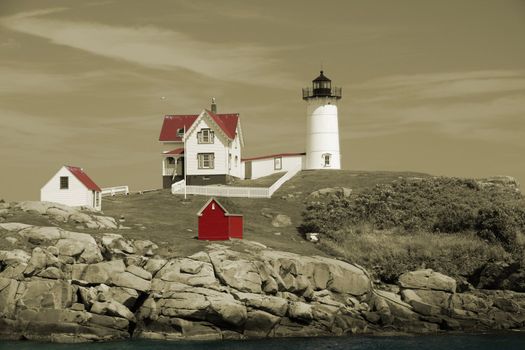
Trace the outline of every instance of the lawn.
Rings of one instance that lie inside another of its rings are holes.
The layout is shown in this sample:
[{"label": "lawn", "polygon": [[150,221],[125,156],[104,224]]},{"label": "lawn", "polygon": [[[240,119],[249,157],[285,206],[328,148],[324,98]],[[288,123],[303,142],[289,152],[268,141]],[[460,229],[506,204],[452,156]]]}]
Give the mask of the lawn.
[{"label": "lawn", "polygon": [[237,180],[236,180],[227,185],[229,186],[250,187],[265,187],[263,188],[269,187],[285,174],[285,172],[279,172],[267,176],[255,179]]}]

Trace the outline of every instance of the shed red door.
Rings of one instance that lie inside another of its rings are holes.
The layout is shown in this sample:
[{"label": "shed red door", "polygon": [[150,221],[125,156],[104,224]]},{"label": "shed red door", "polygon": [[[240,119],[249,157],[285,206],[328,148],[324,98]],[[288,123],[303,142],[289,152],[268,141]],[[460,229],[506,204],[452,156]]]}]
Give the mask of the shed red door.
[{"label": "shed red door", "polygon": [[201,240],[227,240],[229,237],[228,231],[229,225],[229,221],[224,210],[213,199],[202,212],[202,216],[199,216],[198,225],[198,238]]},{"label": "shed red door", "polygon": [[243,235],[243,216],[241,215],[230,215],[232,216],[228,216],[229,222],[229,233],[230,237],[242,239]]}]

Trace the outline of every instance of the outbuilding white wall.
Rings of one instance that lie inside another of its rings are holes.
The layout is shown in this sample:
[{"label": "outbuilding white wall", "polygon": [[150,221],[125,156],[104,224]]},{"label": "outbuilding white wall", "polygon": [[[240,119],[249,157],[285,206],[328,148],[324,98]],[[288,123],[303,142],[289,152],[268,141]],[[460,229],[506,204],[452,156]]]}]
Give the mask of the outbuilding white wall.
[{"label": "outbuilding white wall", "polygon": [[[85,185],[78,180],[66,167],[62,167],[41,189],[40,200],[45,201],[54,202],[71,206],[85,206],[100,210],[101,210],[101,206],[102,198],[99,192],[98,195],[100,196],[98,208],[93,206],[93,191],[85,187]],[[69,189],[60,189],[60,177],[67,176],[69,177]]]},{"label": "outbuilding white wall", "polygon": [[[241,150],[239,126],[238,126],[236,131],[237,131],[235,139],[230,143],[228,151],[231,156],[231,165],[228,165],[230,175],[239,178],[243,180],[244,176],[241,158]],[[237,157],[237,161],[235,160]],[[229,155],[228,158],[229,161]]]},{"label": "outbuilding white wall", "polygon": [[282,165],[281,169],[275,169],[275,157],[253,160],[252,161],[252,179],[254,179],[270,175],[275,173],[282,172],[287,172],[291,170],[304,169],[305,159],[305,155],[299,155],[295,156],[281,156],[282,162],[281,160]]}]

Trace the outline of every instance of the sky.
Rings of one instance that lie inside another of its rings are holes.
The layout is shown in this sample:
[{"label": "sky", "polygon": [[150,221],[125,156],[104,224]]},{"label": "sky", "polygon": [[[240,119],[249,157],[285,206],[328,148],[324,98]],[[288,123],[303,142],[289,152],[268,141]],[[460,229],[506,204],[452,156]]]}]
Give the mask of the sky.
[{"label": "sky", "polygon": [[416,171],[439,175],[477,178],[509,174],[525,184],[525,0],[423,0],[273,1],[227,0],[215,1],[175,0],[0,0],[0,198],[7,200],[39,200],[39,190],[63,164],[80,166],[102,187],[128,185],[132,191],[161,188],[161,144],[157,142],[164,114],[199,114],[215,96],[219,113],[240,113],[245,143],[243,157],[305,150],[306,104],[301,98],[301,88],[309,86],[322,67],[334,85],[343,88],[343,98],[338,102],[342,168],[350,170]]}]

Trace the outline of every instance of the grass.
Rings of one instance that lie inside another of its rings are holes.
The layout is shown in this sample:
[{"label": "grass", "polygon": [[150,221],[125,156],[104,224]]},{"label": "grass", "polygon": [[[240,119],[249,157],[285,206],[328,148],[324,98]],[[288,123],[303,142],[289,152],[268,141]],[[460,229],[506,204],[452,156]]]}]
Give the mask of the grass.
[{"label": "grass", "polygon": [[267,176],[255,179],[237,180],[234,181],[227,185],[230,185],[228,186],[249,187],[269,187],[285,174],[285,172],[279,172]]},{"label": "grass", "polygon": [[394,233],[390,231],[373,231],[366,228],[361,233],[347,232],[343,242],[336,243],[328,240],[322,242],[323,247],[334,254],[344,256],[347,260],[361,265],[365,267],[376,276],[384,281],[394,282],[399,274],[421,268],[430,268],[451,276],[472,276],[478,268],[490,261],[502,261],[510,259],[510,255],[500,246],[487,243],[473,233],[442,234],[423,232],[408,234]]}]

